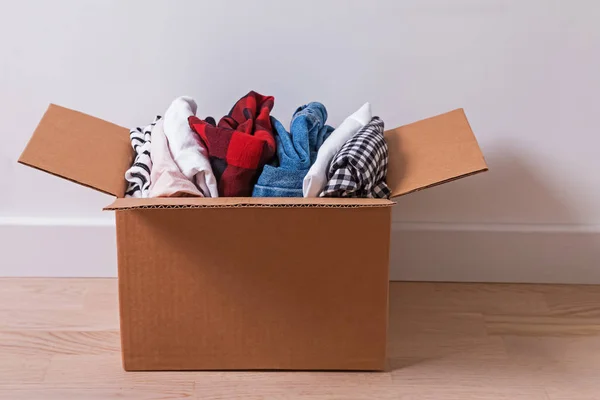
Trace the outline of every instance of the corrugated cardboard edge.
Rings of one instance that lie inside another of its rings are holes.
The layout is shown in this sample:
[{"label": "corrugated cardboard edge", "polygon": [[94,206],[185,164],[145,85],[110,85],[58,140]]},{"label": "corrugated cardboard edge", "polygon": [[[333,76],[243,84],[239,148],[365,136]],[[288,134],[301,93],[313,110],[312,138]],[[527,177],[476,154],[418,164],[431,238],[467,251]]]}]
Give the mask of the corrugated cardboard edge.
[{"label": "corrugated cardboard edge", "polygon": [[386,131],[385,135],[389,151],[387,182],[392,194],[392,198],[428,188],[486,171],[488,168],[478,143],[465,114],[463,109],[457,109],[452,111]]},{"label": "corrugated cardboard edge", "polygon": [[125,260],[130,247],[126,237],[122,234],[123,230],[126,230],[127,218],[121,213],[115,213],[116,229],[116,240],[118,277],[117,284],[118,282],[119,314],[119,318],[121,353],[121,360],[122,366],[125,371],[129,371],[131,370],[127,364],[127,362],[124,349],[127,348],[129,337],[129,331],[122,329],[129,322],[124,319],[128,312],[124,300],[127,288],[122,278],[124,274],[122,270],[124,262],[121,260]]},{"label": "corrugated cardboard edge", "polygon": [[66,180],[71,182],[102,193],[113,196],[124,195],[122,194],[116,194],[106,190],[101,189],[92,185],[79,181],[51,171],[37,166],[26,161],[20,158],[17,161],[18,163],[23,165],[46,173],[53,176]]},{"label": "corrugated cardboard edge", "polygon": [[396,195],[391,198],[395,198],[410,194],[437,186],[457,180],[475,175],[488,171],[490,169],[486,168],[458,176],[447,179],[447,180],[434,183],[427,186],[420,187],[413,190]]},{"label": "corrugated cardboard edge", "polygon": [[393,210],[390,209],[388,215],[388,224],[386,225],[387,247],[385,254],[387,254],[387,275],[385,281],[387,283],[384,287],[386,297],[385,326],[386,338],[384,347],[384,351],[381,363],[378,367],[373,369],[373,371],[385,371],[388,367],[388,356],[390,353],[389,345],[390,329],[390,275],[391,246],[392,222]]},{"label": "corrugated cardboard edge", "polygon": [[128,129],[89,115],[50,103],[18,161],[22,164],[51,174],[113,196],[122,197],[126,189],[125,172],[132,164],[134,153],[130,143]]},{"label": "corrugated cardboard edge", "polygon": [[143,199],[135,198],[119,198],[103,209],[108,210],[157,209],[181,209],[204,208],[240,208],[244,207],[257,208],[353,208],[376,207],[391,207],[396,203],[386,199],[363,199],[341,198],[265,198],[243,197],[229,197],[225,198],[147,198]]}]

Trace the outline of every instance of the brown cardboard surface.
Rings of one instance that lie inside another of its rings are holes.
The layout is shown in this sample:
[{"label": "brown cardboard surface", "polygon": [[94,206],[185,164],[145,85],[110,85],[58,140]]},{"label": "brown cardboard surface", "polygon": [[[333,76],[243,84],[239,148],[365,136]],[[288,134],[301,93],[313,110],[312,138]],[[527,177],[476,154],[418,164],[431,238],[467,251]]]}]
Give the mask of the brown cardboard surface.
[{"label": "brown cardboard surface", "polygon": [[369,208],[260,208],[124,210],[116,211],[121,332],[124,366],[126,370],[279,369],[304,370],[382,370],[385,366],[388,307],[388,273],[391,207],[373,207]]},{"label": "brown cardboard surface", "polygon": [[121,210],[128,209],[185,208],[189,209],[194,208],[221,208],[244,207],[305,207],[314,208],[337,207],[388,207],[396,204],[391,201],[383,199],[363,199],[341,198],[266,198],[244,197],[208,198],[187,198],[148,198],[144,199],[134,198],[118,198],[111,204],[103,209],[106,210]]},{"label": "brown cardboard surface", "polygon": [[459,109],[385,132],[389,150],[389,160],[387,176],[387,182],[392,192],[392,197],[398,196],[487,170],[487,166],[472,130],[462,109]]},{"label": "brown cardboard surface", "polygon": [[126,185],[124,177],[125,171],[131,166],[133,159],[133,151],[129,142],[129,130],[97,118],[72,110],[51,104],[43,117],[18,161],[23,164],[39,169],[114,196],[123,197]]}]

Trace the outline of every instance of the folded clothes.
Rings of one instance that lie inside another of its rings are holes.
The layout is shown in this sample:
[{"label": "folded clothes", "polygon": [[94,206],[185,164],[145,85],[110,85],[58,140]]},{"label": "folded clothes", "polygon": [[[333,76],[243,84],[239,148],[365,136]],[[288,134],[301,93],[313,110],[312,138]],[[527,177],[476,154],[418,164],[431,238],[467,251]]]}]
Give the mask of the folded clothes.
[{"label": "folded clothes", "polygon": [[183,174],[175,162],[169,147],[169,143],[164,131],[164,119],[157,121],[152,131],[151,152],[152,165],[149,192],[149,197],[204,197],[203,193],[196,187],[196,185]]},{"label": "folded clothes", "polygon": [[125,193],[125,197],[144,198],[149,197],[150,178],[152,166],[151,153],[151,137],[152,131],[155,125],[162,117],[156,116],[153,122],[149,125],[143,128],[138,127],[130,130],[130,141],[135,153],[135,158],[131,167],[126,171],[125,176],[128,186]]},{"label": "folded clothes", "polygon": [[361,108],[347,118],[337,127],[319,150],[316,159],[303,180],[303,193],[304,197],[317,197],[323,189],[327,181],[326,172],[333,158],[347,141],[351,139],[354,135],[370,121],[372,116],[370,103],[365,103]]},{"label": "folded clothes", "polygon": [[379,117],[373,117],[371,121],[346,143],[334,157],[329,167],[327,175],[328,181],[320,197],[354,197],[377,198],[389,198],[391,193],[386,183],[388,156],[388,148],[384,136],[384,123]]},{"label": "folded clothes", "polygon": [[223,117],[215,127],[214,120],[208,118],[203,120],[193,116],[189,116],[189,126],[200,136],[208,151],[212,168],[218,183],[218,191],[220,196],[231,197],[239,197],[250,196],[259,171],[272,159],[275,153],[276,147],[270,116],[270,112],[274,105],[274,98],[251,91],[234,105],[228,115]]},{"label": "folded clothes", "polygon": [[316,159],[318,150],[334,129],[326,124],[327,112],[323,104],[315,102],[297,108],[292,118],[289,133],[277,119],[270,117],[276,133],[277,153],[276,158],[273,163],[264,166],[252,193],[252,197],[302,197],[302,182],[310,167]]},{"label": "folded clothes", "polygon": [[191,129],[188,122],[188,118],[195,115],[197,110],[196,102],[190,97],[183,96],[175,99],[165,113],[163,129],[166,137],[174,160],[181,173],[196,186],[205,197],[218,197],[217,181],[212,169],[209,159],[208,152],[196,133]]}]

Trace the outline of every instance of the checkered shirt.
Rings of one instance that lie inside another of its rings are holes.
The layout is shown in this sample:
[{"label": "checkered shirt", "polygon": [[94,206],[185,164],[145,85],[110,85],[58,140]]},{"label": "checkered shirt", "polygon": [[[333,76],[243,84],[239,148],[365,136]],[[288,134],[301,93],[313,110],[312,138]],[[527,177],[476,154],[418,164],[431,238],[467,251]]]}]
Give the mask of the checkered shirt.
[{"label": "checkered shirt", "polygon": [[386,183],[388,156],[388,148],[384,136],[384,122],[378,117],[373,117],[371,121],[352,138],[345,143],[332,160],[327,171],[328,182],[319,196],[324,197],[347,197],[370,198],[389,198],[391,193]]}]

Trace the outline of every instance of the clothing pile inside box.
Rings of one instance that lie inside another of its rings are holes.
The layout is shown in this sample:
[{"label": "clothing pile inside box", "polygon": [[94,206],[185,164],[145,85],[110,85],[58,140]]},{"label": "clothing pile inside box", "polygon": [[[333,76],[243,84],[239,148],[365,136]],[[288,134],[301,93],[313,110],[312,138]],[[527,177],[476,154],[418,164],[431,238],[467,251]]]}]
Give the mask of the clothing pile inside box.
[{"label": "clothing pile inside box", "polygon": [[191,97],[182,97],[175,99],[162,117],[158,116],[145,128],[137,127],[130,131],[131,144],[137,156],[125,176],[129,184],[124,196],[137,198],[160,197],[344,197],[389,198],[390,192],[385,181],[388,158],[382,119],[372,116],[370,104],[366,103],[336,129],[326,124],[328,114],[323,103],[313,102],[299,107],[292,117],[289,131],[275,118],[270,116],[275,98],[251,91],[234,104],[230,112],[217,123],[212,117],[201,119],[196,116],[197,105]]},{"label": "clothing pile inside box", "polygon": [[200,118],[194,99],[180,96],[148,125],[131,130],[67,108],[50,104],[18,162],[117,197],[105,210],[115,210],[116,225],[121,346],[125,370],[214,370],[237,369],[335,370],[380,370],[385,369],[387,336],[391,198],[487,170],[486,164],[462,108],[384,132],[384,120],[372,114],[370,103],[363,104],[335,128],[327,124],[327,109],[317,101],[299,107],[292,116],[289,129],[271,115],[275,98],[251,92],[241,98],[218,123],[211,117]]}]

